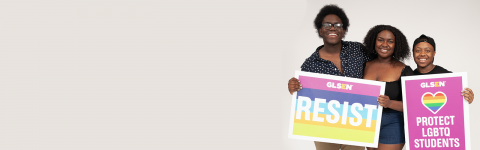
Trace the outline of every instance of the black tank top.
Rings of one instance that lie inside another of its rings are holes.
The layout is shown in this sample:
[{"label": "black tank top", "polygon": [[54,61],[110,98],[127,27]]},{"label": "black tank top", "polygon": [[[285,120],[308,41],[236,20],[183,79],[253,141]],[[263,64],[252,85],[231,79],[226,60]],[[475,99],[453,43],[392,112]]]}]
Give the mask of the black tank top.
[{"label": "black tank top", "polygon": [[[390,82],[386,82],[385,90],[385,94],[383,95],[389,96],[390,100],[402,101],[403,100],[401,82],[401,78],[398,79],[398,80]],[[402,71],[401,74],[401,76],[409,76],[413,75],[413,71],[410,66],[405,66]],[[384,112],[389,111],[395,111],[395,110],[388,108],[384,108],[383,110]]]}]

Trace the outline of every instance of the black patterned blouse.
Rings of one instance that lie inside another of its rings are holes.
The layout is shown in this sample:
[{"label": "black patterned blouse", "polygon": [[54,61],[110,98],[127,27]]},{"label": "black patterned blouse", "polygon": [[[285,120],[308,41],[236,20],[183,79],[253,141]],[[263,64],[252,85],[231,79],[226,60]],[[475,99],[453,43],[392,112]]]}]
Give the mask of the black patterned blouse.
[{"label": "black patterned blouse", "polygon": [[342,41],[342,49],[340,55],[342,65],[344,74],[341,73],[339,69],[335,66],[333,62],[323,59],[319,57],[319,50],[325,46],[323,45],[318,47],[314,53],[308,58],[305,61],[301,67],[301,70],[304,71],[317,73],[326,74],[356,78],[363,78],[363,64],[370,60],[364,52],[364,48],[365,48],[362,44],[358,42]]}]

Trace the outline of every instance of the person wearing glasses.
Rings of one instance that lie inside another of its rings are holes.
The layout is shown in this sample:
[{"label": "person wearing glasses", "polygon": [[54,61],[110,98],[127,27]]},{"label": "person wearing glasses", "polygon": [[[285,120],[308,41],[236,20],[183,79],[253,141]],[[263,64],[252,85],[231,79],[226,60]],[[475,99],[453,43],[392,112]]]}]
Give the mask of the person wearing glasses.
[{"label": "person wearing glasses", "polygon": [[[311,56],[306,59],[301,67],[302,71],[333,75],[357,78],[363,78],[363,64],[369,60],[369,58],[364,51],[364,47],[361,43],[357,42],[343,41],[342,39],[348,30],[349,24],[349,20],[343,10],[335,5],[325,5],[317,15],[314,21],[314,25],[317,30],[319,37],[323,39],[324,45],[319,46],[313,53]],[[315,146],[317,150],[364,150],[364,147],[329,143],[319,142],[315,142]],[[291,78],[288,83],[288,87],[290,94],[292,94],[297,91],[301,90],[301,84],[299,80],[295,78]]]},{"label": "person wearing glasses", "polygon": [[367,54],[374,59],[366,63],[364,71],[364,79],[380,81],[386,82],[385,87],[385,95],[380,95],[378,98],[378,103],[383,107],[378,144],[378,148],[367,148],[368,150],[372,150],[376,149],[381,150],[401,150],[405,143],[402,95],[400,77],[413,75],[413,70],[408,66],[403,63],[403,60],[409,57],[410,51],[407,40],[403,33],[395,27],[388,25],[377,25],[369,30],[364,40],[364,44],[367,48]]},{"label": "person wearing glasses", "polygon": [[[412,48],[414,60],[417,65],[417,67],[414,71],[414,75],[439,74],[437,73],[452,73],[452,72],[440,66],[436,65],[433,64],[434,58],[436,51],[435,42],[433,38],[427,36],[422,34],[422,35],[415,40]],[[467,100],[470,104],[472,103],[474,98],[474,94],[472,90],[469,88],[465,88],[461,93],[465,100]]]}]

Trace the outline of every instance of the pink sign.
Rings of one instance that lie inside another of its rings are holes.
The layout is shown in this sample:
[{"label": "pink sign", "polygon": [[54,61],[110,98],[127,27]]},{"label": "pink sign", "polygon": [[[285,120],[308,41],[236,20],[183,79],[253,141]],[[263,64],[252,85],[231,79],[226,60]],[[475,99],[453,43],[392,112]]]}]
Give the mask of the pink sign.
[{"label": "pink sign", "polygon": [[444,150],[463,150],[470,149],[468,110],[468,103],[463,98],[461,92],[466,86],[466,73],[450,73],[448,74],[426,75],[402,77],[402,86],[403,90],[406,144],[407,150],[439,149]]}]

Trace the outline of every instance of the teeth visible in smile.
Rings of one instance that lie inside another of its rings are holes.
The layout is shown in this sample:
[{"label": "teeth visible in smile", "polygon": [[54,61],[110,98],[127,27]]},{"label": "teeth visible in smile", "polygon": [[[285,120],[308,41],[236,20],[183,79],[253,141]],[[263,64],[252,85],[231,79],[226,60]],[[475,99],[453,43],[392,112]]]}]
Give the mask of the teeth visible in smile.
[{"label": "teeth visible in smile", "polygon": [[387,52],[389,50],[381,49],[382,52]]},{"label": "teeth visible in smile", "polygon": [[337,36],[337,34],[328,34],[330,35]]},{"label": "teeth visible in smile", "polygon": [[426,61],[426,59],[418,59],[421,61]]}]

